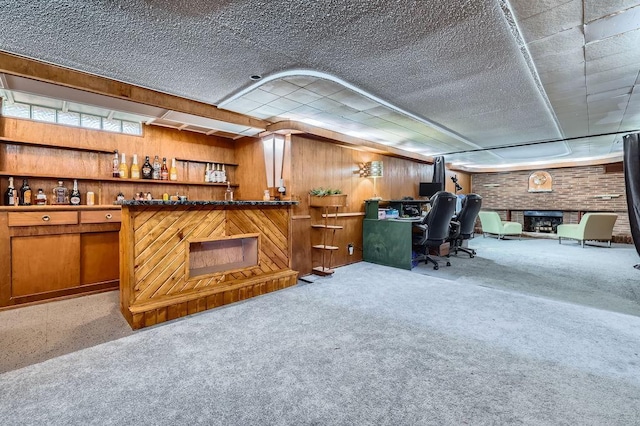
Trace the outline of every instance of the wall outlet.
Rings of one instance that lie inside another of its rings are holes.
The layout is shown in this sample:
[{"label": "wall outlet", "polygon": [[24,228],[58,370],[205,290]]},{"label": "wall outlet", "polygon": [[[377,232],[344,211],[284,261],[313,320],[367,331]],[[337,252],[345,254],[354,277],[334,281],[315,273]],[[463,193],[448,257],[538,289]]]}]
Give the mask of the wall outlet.
[{"label": "wall outlet", "polygon": [[347,247],[349,255],[353,255],[354,249],[354,247],[352,243],[349,243]]}]

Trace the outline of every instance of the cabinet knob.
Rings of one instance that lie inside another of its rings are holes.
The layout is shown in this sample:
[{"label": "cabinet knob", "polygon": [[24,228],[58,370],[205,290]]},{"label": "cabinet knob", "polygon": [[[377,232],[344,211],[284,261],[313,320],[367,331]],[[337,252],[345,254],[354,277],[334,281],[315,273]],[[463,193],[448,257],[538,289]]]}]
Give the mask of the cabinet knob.
[{"label": "cabinet knob", "polygon": [[48,215],[43,215],[42,218],[42,220],[46,222],[50,220],[50,216]]},{"label": "cabinet knob", "polygon": [[105,215],[106,219],[108,220],[112,219],[113,215],[112,217],[112,214],[109,213]]}]

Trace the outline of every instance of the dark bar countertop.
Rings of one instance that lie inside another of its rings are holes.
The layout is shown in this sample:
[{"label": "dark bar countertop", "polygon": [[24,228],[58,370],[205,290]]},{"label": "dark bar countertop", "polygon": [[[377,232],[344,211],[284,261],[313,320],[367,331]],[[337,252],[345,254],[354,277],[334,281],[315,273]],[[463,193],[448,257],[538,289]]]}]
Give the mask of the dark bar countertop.
[{"label": "dark bar countertop", "polygon": [[116,203],[117,205],[126,206],[160,206],[164,205],[171,206],[181,205],[188,206],[203,206],[207,205],[218,206],[285,206],[298,205],[299,201],[290,201],[286,200],[280,201],[243,200],[234,201],[214,200],[187,200],[183,201],[179,200],[175,201],[153,200],[125,200]]}]

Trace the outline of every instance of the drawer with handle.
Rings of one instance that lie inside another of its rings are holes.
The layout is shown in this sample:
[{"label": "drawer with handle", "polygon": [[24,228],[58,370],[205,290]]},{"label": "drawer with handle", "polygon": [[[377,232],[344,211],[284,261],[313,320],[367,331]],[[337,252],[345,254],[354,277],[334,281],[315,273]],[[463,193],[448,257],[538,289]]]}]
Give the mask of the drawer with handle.
[{"label": "drawer with handle", "polygon": [[31,212],[8,212],[8,226],[12,227],[23,226],[54,225],[69,225],[78,224],[78,211],[54,211],[50,212],[36,211]]},{"label": "drawer with handle", "polygon": [[91,210],[87,211],[80,211],[80,223],[84,224],[93,223],[111,223],[109,222],[119,223],[121,220],[121,210]]}]

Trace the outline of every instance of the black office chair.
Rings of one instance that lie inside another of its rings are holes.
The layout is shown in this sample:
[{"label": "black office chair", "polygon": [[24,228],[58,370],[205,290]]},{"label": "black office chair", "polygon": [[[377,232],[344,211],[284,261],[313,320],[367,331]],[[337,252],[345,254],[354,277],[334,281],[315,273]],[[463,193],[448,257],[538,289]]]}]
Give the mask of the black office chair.
[{"label": "black office chair", "polygon": [[462,208],[456,217],[452,220],[451,234],[448,239],[450,243],[450,249],[457,255],[458,251],[462,251],[468,254],[472,258],[476,255],[476,251],[468,248],[462,247],[463,241],[473,238],[475,223],[482,204],[482,197],[474,193],[465,195],[463,202]]},{"label": "black office chair", "polygon": [[[434,264],[434,269],[439,269],[439,264],[436,260],[429,256],[429,248],[439,248],[446,241],[450,234],[450,223],[455,211],[457,197],[452,193],[443,191],[439,191],[430,198],[431,209],[421,222],[413,226],[413,242],[414,250],[421,255],[415,260],[424,260],[426,264],[430,262]],[[451,266],[448,260],[446,265]]]}]

